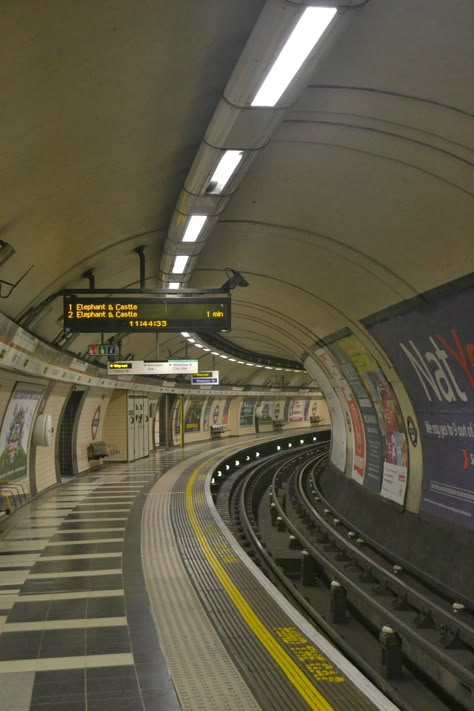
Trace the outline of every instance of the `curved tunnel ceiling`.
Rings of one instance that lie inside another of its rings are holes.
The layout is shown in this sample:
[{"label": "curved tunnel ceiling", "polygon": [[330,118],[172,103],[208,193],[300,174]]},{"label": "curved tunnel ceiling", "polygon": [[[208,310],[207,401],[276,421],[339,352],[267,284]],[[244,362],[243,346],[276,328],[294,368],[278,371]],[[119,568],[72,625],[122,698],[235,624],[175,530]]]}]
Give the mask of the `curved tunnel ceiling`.
[{"label": "curved tunnel ceiling", "polygon": [[[301,363],[304,351],[317,339],[347,326],[361,331],[360,318],[473,271],[473,66],[474,6],[471,0],[371,0],[352,10],[344,29],[318,62],[296,100],[251,165],[208,238],[187,286],[219,288],[226,279],[226,266],[243,273],[251,286],[233,290],[233,330],[223,337],[242,349]],[[0,310],[15,320],[59,289],[86,287],[83,271],[94,267],[97,287],[139,287],[139,269],[134,247],[146,245],[148,289],[159,286],[159,266],[171,216],[206,128],[265,3],[261,0],[183,0],[178,3],[93,2],[3,2],[0,78],[2,97],[0,237],[17,251],[0,270],[0,279],[14,284],[31,265],[32,269],[0,306]],[[56,298],[30,329],[51,342],[61,333],[61,303]],[[157,352],[154,335],[129,335],[122,339],[122,353],[150,359]],[[160,355],[201,355],[176,333],[160,336]],[[227,361],[218,363],[224,377],[257,381],[269,376]],[[84,354],[91,334],[79,336],[67,347]]]}]

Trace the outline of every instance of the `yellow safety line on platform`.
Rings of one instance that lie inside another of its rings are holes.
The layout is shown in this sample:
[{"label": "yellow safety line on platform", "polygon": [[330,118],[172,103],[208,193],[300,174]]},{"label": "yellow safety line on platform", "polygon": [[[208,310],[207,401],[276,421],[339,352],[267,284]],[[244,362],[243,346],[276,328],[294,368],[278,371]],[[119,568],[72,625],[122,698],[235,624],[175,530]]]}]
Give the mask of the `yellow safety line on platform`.
[{"label": "yellow safety line on platform", "polygon": [[302,698],[307,702],[311,709],[319,711],[334,711],[334,707],[327,701],[288,653],[275,638],[254,611],[245,598],[240,592],[220,563],[209,544],[195,512],[192,491],[195,482],[202,469],[215,459],[211,457],[193,471],[186,488],[186,506],[193,529],[206,558],[232,601],[242,617],[249,627],[281,669]]}]

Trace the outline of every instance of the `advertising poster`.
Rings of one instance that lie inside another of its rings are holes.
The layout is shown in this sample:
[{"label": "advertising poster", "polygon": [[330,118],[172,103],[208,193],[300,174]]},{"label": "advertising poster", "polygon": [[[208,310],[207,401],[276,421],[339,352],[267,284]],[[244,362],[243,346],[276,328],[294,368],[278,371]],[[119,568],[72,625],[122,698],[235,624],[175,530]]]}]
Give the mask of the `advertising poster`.
[{"label": "advertising poster", "polygon": [[[377,450],[381,441],[382,447],[382,457],[383,461],[381,495],[402,505],[404,501],[407,483],[408,461],[408,448],[402,414],[390,384],[378,364],[356,336],[352,335],[340,339],[337,343],[337,348],[344,352],[357,372],[373,407],[367,414],[372,420],[375,411],[379,428],[375,428],[375,423],[369,425],[366,421],[368,417],[364,419],[368,448],[375,446]],[[364,417],[362,402],[359,397],[359,406]]]},{"label": "advertising poster", "polygon": [[240,413],[240,426],[254,426],[254,414],[257,400],[254,396],[253,398],[244,398],[242,402]]},{"label": "advertising poster", "polygon": [[228,423],[228,415],[230,407],[232,401],[232,397],[228,397],[225,401],[223,406],[222,419],[222,424],[227,425]]},{"label": "advertising poster", "polygon": [[43,387],[27,383],[17,383],[6,408],[0,431],[0,481],[12,480],[26,477],[28,473],[28,457],[30,438],[36,412],[43,393]]},{"label": "advertising poster", "polygon": [[451,296],[435,300],[431,294],[429,300],[410,311],[378,322],[373,318],[366,326],[391,358],[404,384],[418,418],[423,454],[423,478],[422,511],[467,528],[474,528],[474,291],[472,288]]},{"label": "advertising poster", "polygon": [[201,414],[206,397],[193,397],[189,401],[185,417],[185,432],[196,432],[200,431],[201,424]]},{"label": "advertising poster", "polygon": [[303,417],[304,421],[308,421],[310,416],[310,414],[309,416],[310,410],[311,400],[307,399],[305,402],[304,407],[304,413]]},{"label": "advertising poster", "polygon": [[346,379],[342,374],[340,369],[334,358],[327,349],[322,348],[317,351],[317,355],[326,368],[332,379],[334,384],[338,389],[345,404],[346,408],[345,414],[347,427],[353,438],[353,459],[351,477],[360,484],[364,484],[366,465],[366,447],[363,423],[358,404]]},{"label": "advertising poster", "polygon": [[209,422],[211,406],[211,399],[209,398],[206,403],[205,408],[204,406],[203,425],[203,430],[206,431],[209,429]]},{"label": "advertising poster", "polygon": [[362,420],[365,438],[365,468],[364,485],[378,493],[382,485],[383,463],[383,452],[381,435],[376,412],[373,404],[350,358],[340,344],[346,339],[340,339],[329,346],[331,353],[337,361],[343,376],[351,388],[353,396],[357,404]]},{"label": "advertising poster", "polygon": [[[180,424],[180,402],[178,398],[177,400],[173,405],[172,413],[172,417],[174,422],[174,430],[175,434],[179,434],[181,429]],[[189,404],[189,400],[184,403],[185,409]]]},{"label": "advertising poster", "polygon": [[260,420],[260,424],[271,424],[273,420],[273,402],[270,400],[262,400],[258,406],[257,410],[257,414]]},{"label": "advertising poster", "polygon": [[304,414],[304,400],[291,400],[289,405],[288,418],[288,422],[303,422]]},{"label": "advertising poster", "polygon": [[[347,435],[342,405],[330,381],[326,372],[316,360],[316,356],[308,356],[305,361],[305,368],[315,379],[319,385],[325,397],[330,417],[332,431],[331,436],[330,462],[340,471],[345,472],[347,456]],[[316,406],[312,416],[316,416],[318,412],[318,407],[315,401],[312,407]]]}]

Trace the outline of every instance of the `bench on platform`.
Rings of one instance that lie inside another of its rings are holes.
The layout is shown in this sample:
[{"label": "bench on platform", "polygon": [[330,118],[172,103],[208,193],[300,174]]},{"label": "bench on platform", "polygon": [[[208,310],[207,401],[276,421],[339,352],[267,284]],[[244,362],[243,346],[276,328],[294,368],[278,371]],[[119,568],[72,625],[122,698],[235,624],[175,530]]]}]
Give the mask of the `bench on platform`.
[{"label": "bench on platform", "polygon": [[228,428],[223,425],[211,425],[210,428],[211,435],[219,435],[227,431]]},{"label": "bench on platform", "polygon": [[109,444],[103,441],[99,441],[88,444],[88,459],[93,460],[97,460],[105,457],[114,455],[119,453],[119,448],[115,445]]}]

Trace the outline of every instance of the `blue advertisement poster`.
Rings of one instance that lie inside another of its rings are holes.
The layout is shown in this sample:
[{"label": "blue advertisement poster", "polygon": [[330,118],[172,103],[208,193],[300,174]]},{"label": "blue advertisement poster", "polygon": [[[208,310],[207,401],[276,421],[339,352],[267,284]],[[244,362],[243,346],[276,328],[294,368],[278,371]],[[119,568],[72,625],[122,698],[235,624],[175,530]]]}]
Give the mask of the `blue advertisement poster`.
[{"label": "blue advertisement poster", "polygon": [[206,397],[194,397],[194,398],[189,399],[185,417],[185,432],[192,432],[190,431],[198,432],[201,428],[201,414]]},{"label": "blue advertisement poster", "polygon": [[416,309],[379,322],[367,322],[367,327],[391,358],[405,386],[418,419],[423,450],[423,478],[422,511],[468,528],[474,528],[474,292],[472,288],[454,295],[419,305]]},{"label": "blue advertisement poster", "polygon": [[254,413],[257,401],[256,396],[251,398],[244,398],[242,402],[240,413],[240,426],[253,426],[254,422]]}]

